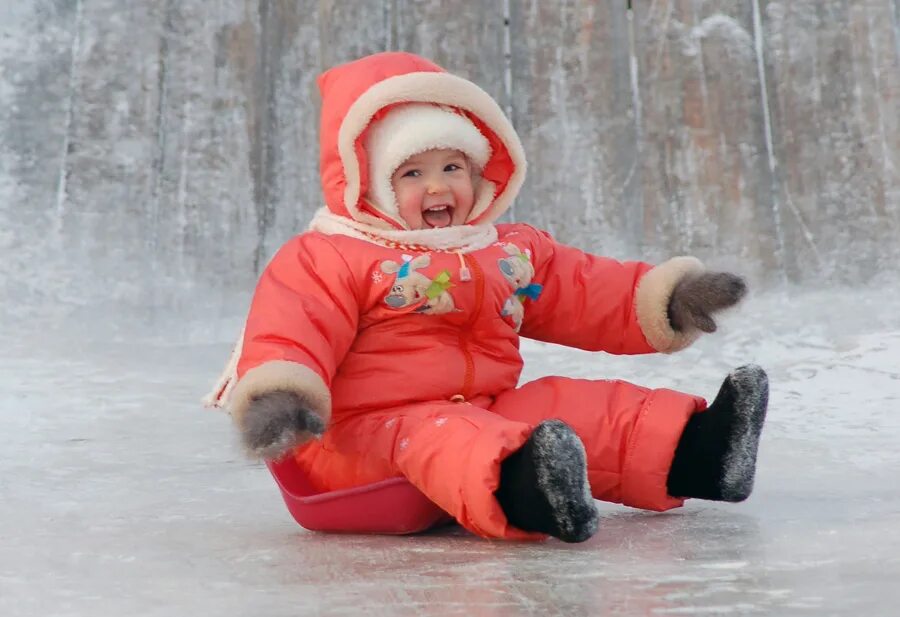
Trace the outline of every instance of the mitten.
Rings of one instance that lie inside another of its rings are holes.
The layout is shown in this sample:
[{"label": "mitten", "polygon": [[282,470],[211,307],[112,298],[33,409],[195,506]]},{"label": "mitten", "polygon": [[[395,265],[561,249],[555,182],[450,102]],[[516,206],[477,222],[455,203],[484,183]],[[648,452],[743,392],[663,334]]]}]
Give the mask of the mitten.
[{"label": "mitten", "polygon": [[673,330],[681,332],[697,329],[707,333],[716,332],[717,326],[711,315],[717,311],[733,306],[743,298],[747,290],[746,282],[740,277],[729,273],[701,272],[686,275],[675,286],[668,305],[668,318]]},{"label": "mitten", "polygon": [[293,391],[275,390],[251,396],[247,410],[238,419],[238,427],[244,447],[251,456],[268,460],[278,459],[295,447],[313,438],[321,436],[325,430],[325,423],[320,416],[311,410],[301,395]]}]

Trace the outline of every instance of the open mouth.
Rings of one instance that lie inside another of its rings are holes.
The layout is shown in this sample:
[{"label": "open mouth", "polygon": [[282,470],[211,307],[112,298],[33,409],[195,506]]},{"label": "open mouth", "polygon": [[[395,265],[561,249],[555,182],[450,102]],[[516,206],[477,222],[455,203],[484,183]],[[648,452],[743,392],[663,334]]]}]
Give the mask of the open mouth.
[{"label": "open mouth", "polygon": [[450,226],[452,219],[453,207],[448,204],[441,204],[425,209],[422,213],[422,217],[425,224],[432,228],[442,228]]}]

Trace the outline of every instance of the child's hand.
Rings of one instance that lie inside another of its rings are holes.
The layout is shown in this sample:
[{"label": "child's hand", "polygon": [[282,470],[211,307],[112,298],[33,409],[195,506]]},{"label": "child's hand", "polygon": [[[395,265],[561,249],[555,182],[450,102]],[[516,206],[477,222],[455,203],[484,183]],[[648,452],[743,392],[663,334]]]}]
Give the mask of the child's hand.
[{"label": "child's hand", "polygon": [[668,308],[668,318],[673,329],[680,332],[695,328],[707,333],[715,332],[718,327],[710,315],[715,312],[733,306],[743,298],[747,290],[746,282],[737,275],[726,273],[703,272],[686,276],[677,283],[671,296]]},{"label": "child's hand", "polygon": [[249,454],[255,457],[270,460],[276,459],[311,438],[321,436],[325,430],[325,424],[319,416],[308,409],[302,397],[295,392],[276,390],[254,396],[238,424],[243,444]]}]

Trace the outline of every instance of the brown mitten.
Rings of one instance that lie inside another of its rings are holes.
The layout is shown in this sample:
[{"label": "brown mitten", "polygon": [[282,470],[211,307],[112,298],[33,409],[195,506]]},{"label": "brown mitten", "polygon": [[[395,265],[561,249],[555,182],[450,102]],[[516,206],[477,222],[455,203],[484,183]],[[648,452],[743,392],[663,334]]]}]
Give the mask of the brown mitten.
[{"label": "brown mitten", "polygon": [[743,298],[747,290],[746,282],[740,277],[730,273],[701,272],[687,275],[676,284],[668,305],[668,316],[670,324],[675,331],[682,332],[695,328],[707,333],[716,332],[717,326],[711,315],[717,311],[733,306]]},{"label": "brown mitten", "polygon": [[279,458],[295,447],[314,437],[320,437],[325,431],[325,423],[319,415],[309,410],[308,405],[297,392],[276,390],[252,396],[249,406],[238,422],[238,426],[243,444],[249,454],[255,457],[269,460]]}]

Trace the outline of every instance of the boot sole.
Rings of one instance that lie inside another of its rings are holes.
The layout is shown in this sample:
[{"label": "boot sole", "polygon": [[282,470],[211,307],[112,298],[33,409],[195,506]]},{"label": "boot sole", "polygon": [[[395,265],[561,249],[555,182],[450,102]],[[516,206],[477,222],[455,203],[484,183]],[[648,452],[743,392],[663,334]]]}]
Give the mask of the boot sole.
[{"label": "boot sole", "polygon": [[540,424],[533,433],[537,485],[549,503],[558,532],[553,534],[561,540],[572,543],[585,541],[596,533],[599,523],[599,515],[591,493],[587,475],[586,455],[583,444],[574,431],[561,420],[549,420]]},{"label": "boot sole", "polygon": [[748,365],[737,369],[728,376],[727,380],[732,390],[734,409],[729,451],[725,454],[721,482],[721,499],[730,502],[740,502],[748,498],[753,489],[756,463],[759,441],[768,406],[768,379],[764,369],[755,365]]}]

